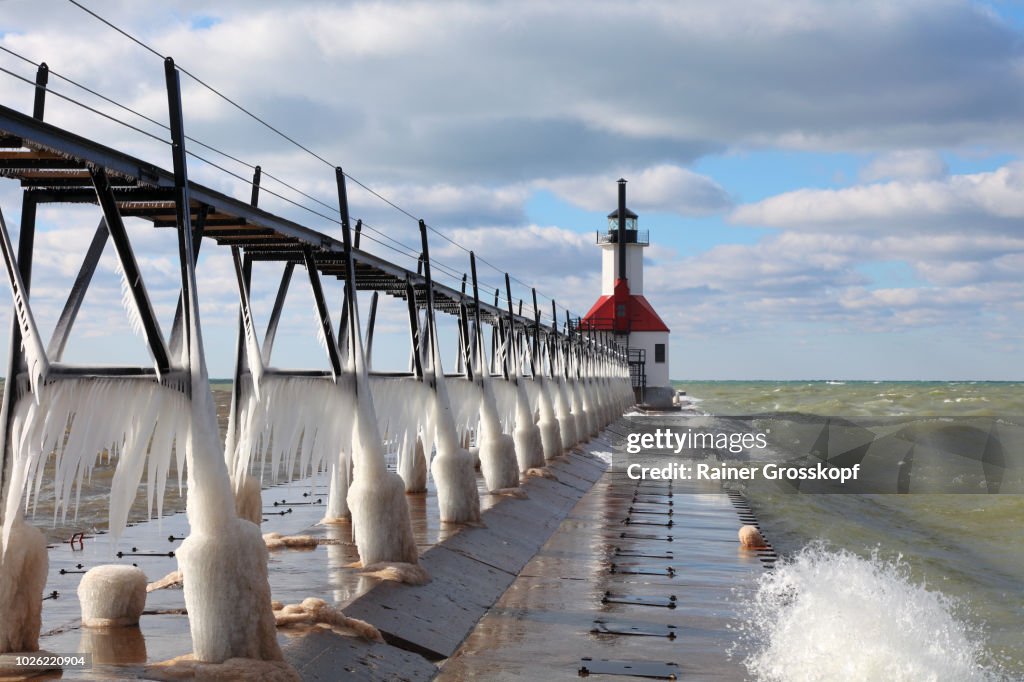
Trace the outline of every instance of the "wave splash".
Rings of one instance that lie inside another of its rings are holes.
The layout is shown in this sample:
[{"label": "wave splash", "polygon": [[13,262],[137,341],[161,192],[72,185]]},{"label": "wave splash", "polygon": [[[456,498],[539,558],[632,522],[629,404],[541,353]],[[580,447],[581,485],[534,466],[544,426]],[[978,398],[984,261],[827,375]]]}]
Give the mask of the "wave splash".
[{"label": "wave splash", "polygon": [[988,667],[980,633],[954,615],[954,600],[911,580],[906,563],[884,561],[875,554],[869,559],[816,541],[764,576],[745,608],[741,642],[750,653],[744,662],[753,677],[761,682],[787,682],[825,680],[886,680],[891,682],[960,681],[967,682],[1004,680],[1004,675]]}]

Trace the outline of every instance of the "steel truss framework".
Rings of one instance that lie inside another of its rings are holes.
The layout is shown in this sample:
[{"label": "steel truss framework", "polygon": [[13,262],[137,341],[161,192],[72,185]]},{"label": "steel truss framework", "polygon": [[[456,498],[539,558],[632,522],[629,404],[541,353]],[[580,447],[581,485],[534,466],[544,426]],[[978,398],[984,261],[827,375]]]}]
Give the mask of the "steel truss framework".
[{"label": "steel truss framework", "polygon": [[[3,254],[12,288],[21,290],[22,305],[16,304],[0,418],[2,457],[0,464],[0,511],[2,515],[11,459],[9,434],[14,404],[33,390],[25,347],[32,344],[42,350],[46,383],[72,377],[114,378],[156,381],[189,394],[191,387],[189,316],[196,310],[195,269],[203,238],[231,248],[238,283],[240,307],[231,422],[237,424],[241,385],[259,366],[267,374],[338,379],[357,334],[365,337],[366,357],[370,358],[379,293],[407,301],[411,347],[409,372],[375,374],[423,379],[435,312],[456,315],[458,322],[458,375],[473,379],[480,333],[491,326],[490,356],[479,363],[493,375],[517,381],[512,354],[523,360],[521,377],[562,372],[567,379],[599,366],[624,365],[629,360],[612,335],[593,330],[581,334],[579,322],[567,316],[560,333],[554,300],[550,325],[542,324],[535,289],[533,295],[533,318],[524,316],[522,299],[515,311],[509,277],[505,274],[506,309],[499,307],[500,292],[495,290],[493,304],[481,298],[474,255],[470,253],[471,280],[464,275],[460,291],[432,280],[426,224],[420,220],[422,250],[416,273],[359,248],[361,221],[351,229],[344,172],[335,169],[342,229],[341,240],[258,208],[261,170],[257,165],[248,203],[188,180],[178,71],[168,57],[165,68],[172,143],[172,172],[44,122],[47,65],[39,66],[32,117],[0,105],[0,176],[18,180],[23,188],[19,240],[15,255],[4,227]],[[129,293],[153,361],[152,366],[71,365],[61,362],[68,338],[103,251],[109,240],[129,285]],[[102,215],[49,343],[44,345],[34,326],[29,303],[37,206],[51,203],[97,204]],[[268,367],[283,307],[297,265],[307,272],[327,347],[329,370],[289,370]],[[177,230],[182,286],[169,339],[162,331],[144,283],[144,275],[124,225],[124,217],[144,218],[155,227]],[[257,341],[248,294],[253,265],[257,260],[284,263],[277,295],[262,341]],[[333,276],[345,282],[345,299],[337,329],[333,324],[320,279]],[[373,291],[366,326],[357,324],[356,294],[360,291]],[[252,352],[258,353],[260,363],[246,361]]]}]

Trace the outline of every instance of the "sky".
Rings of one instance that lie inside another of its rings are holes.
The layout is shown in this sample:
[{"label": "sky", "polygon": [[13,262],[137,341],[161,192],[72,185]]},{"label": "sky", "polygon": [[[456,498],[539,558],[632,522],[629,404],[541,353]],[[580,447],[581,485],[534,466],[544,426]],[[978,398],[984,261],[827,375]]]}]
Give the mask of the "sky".
[{"label": "sky", "polygon": [[[673,379],[1024,380],[1024,162],[1024,3],[947,0],[644,2],[213,2],[139,3],[117,0],[81,1],[328,161],[321,161],[275,134],[186,76],[182,82],[187,134],[297,187],[320,205],[266,178],[264,187],[307,209],[265,192],[260,206],[337,237],[334,164],[462,246],[432,235],[438,278],[452,284],[469,268],[466,247],[482,257],[481,279],[492,289],[511,271],[517,300],[536,286],[546,313],[551,300],[581,316],[600,294],[600,251],[593,240],[616,201],[616,178],[628,179],[628,202],[652,237],[645,255],[645,294],[671,329],[670,358]],[[0,45],[163,123],[168,119],[161,60],[66,1],[0,0]],[[32,301],[44,339],[48,338],[99,218],[97,206],[41,208]],[[124,314],[116,264],[108,252],[73,335],[66,362],[146,363],[148,355]],[[198,271],[204,337],[212,376],[231,375],[238,299],[230,256],[211,242],[204,245]],[[415,221],[351,184],[352,214],[369,224],[363,246],[409,267],[420,245]],[[50,95],[46,120],[169,169],[167,145]],[[128,221],[147,285],[166,333],[178,296],[174,232]],[[273,364],[288,367],[327,366],[316,338],[311,296],[300,280],[291,293]],[[409,358],[405,312],[398,302],[381,302],[375,368],[402,368]],[[193,144],[190,178],[247,200],[248,184],[209,165],[209,160],[246,179],[251,169]],[[165,140],[167,132],[52,76],[52,88]],[[267,320],[281,267],[263,264],[255,269],[252,296],[258,324]],[[32,87],[0,71],[0,104],[30,113]],[[0,208],[16,240],[21,198],[15,181],[0,181]],[[35,67],[0,51],[0,67],[31,80]],[[328,292],[337,314],[342,287],[331,281]],[[11,305],[0,307],[0,326],[10,327]]]}]

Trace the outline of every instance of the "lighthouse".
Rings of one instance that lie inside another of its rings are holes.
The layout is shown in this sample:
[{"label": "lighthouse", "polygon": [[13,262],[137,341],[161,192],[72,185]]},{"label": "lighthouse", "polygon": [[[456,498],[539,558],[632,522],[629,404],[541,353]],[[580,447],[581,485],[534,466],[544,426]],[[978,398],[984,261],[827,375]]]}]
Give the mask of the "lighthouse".
[{"label": "lighthouse", "polygon": [[618,183],[618,208],[608,215],[607,231],[597,231],[596,242],[602,251],[602,288],[600,297],[581,321],[581,327],[585,330],[613,332],[618,342],[628,347],[633,385],[638,400],[654,406],[670,406],[673,392],[670,386],[668,347],[670,330],[643,294],[643,250],[650,244],[648,231],[638,231],[638,215],[626,207],[626,180],[620,179]]}]

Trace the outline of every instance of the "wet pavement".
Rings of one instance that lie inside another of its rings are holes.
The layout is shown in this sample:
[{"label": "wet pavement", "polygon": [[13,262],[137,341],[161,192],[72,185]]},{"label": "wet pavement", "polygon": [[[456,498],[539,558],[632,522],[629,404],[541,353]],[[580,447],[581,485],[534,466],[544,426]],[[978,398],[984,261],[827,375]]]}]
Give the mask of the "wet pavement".
[{"label": "wet pavement", "polygon": [[[556,480],[534,477],[525,483],[528,500],[481,495],[486,528],[449,528],[439,523],[435,490],[407,497],[423,565],[434,579],[427,587],[406,586],[365,577],[349,565],[358,559],[349,524],[319,526],[327,491],[314,480],[264,490],[264,532],[321,536],[333,541],[314,549],[271,551],[269,573],[274,599],[290,604],[315,595],[380,628],[388,643],[374,644],[325,632],[300,636],[281,629],[278,637],[287,658],[304,680],[381,679],[429,680],[437,675],[444,680],[577,680],[584,668],[596,679],[638,679],[604,676],[601,659],[626,662],[634,673],[675,673],[680,680],[744,680],[742,665],[728,654],[737,621],[737,597],[764,569],[759,553],[739,551],[735,533],[741,523],[730,498],[716,484],[685,489],[662,482],[637,482],[605,468],[611,454],[621,447],[621,436],[613,427],[583,447],[550,463]],[[117,546],[104,536],[87,537],[82,545],[53,545],[47,590],[59,596],[44,602],[42,648],[52,653],[92,653],[93,668],[64,670],[62,679],[144,679],[144,666],[185,654],[192,649],[181,589],[150,592],[140,627],[104,630],[81,627],[76,588],[85,570],[106,563],[138,564],[153,581],[178,568],[172,553],[189,530],[184,513],[128,527]]]},{"label": "wet pavement", "polygon": [[[747,678],[740,655],[729,657],[738,624],[738,601],[771,561],[767,553],[739,550],[736,534],[741,523],[730,498],[717,486],[685,488],[658,481],[636,482],[617,472],[608,472],[597,482],[450,659],[443,664],[438,680],[576,680],[582,675],[601,680],[638,680],[637,673],[661,676],[674,675],[681,680],[741,680]],[[634,674],[620,677],[600,672],[605,670]]]}]

